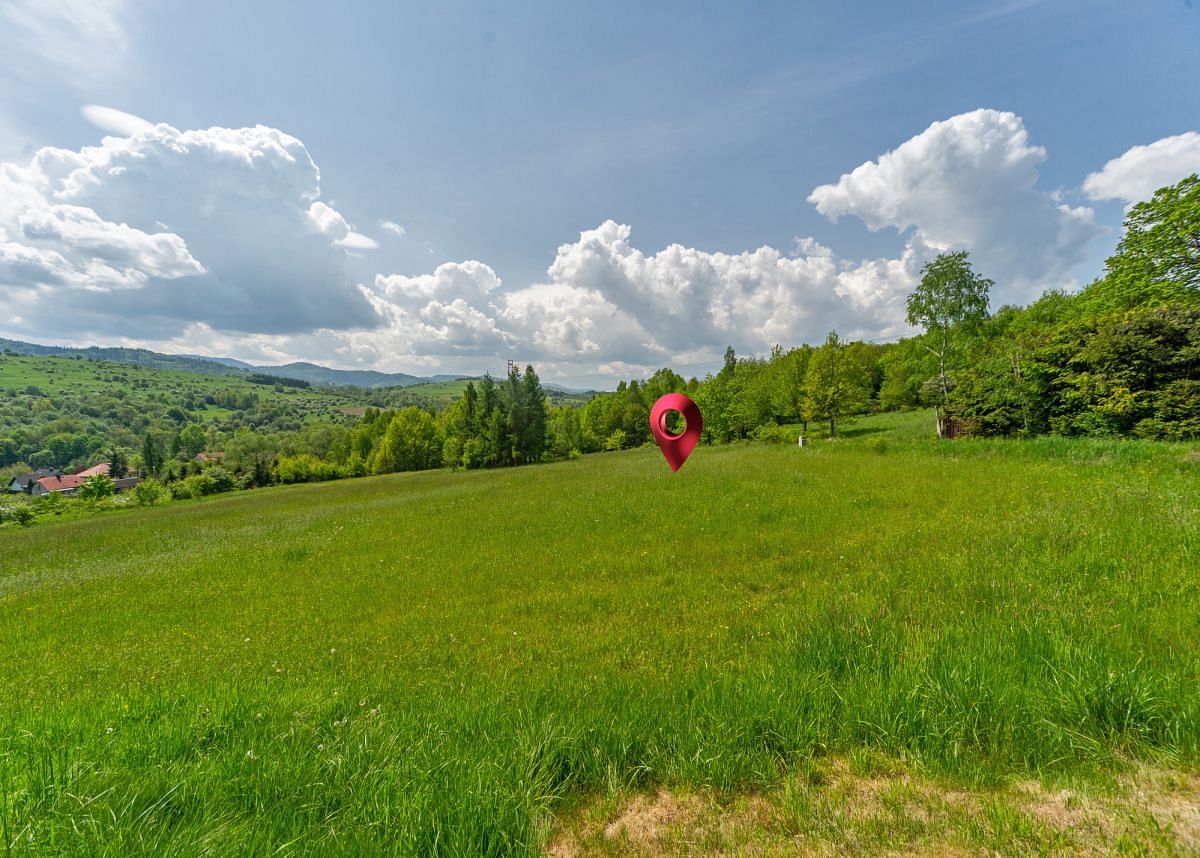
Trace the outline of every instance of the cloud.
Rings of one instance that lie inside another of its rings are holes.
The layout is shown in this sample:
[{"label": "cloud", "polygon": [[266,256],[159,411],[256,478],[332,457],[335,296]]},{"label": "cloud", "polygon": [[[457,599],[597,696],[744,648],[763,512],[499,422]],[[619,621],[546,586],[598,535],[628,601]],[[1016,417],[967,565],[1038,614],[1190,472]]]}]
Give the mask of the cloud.
[{"label": "cloud", "polygon": [[112,108],[90,104],[81,107],[81,115],[88,121],[102,130],[122,136],[131,136],[138,132],[152,128],[153,124],[135,115]]},{"label": "cloud", "polygon": [[[125,344],[277,362],[298,359],[385,370],[475,372],[499,366],[505,357],[536,363],[547,379],[648,372],[665,365],[699,373],[719,362],[727,343],[743,354],[765,354],[773,345],[820,341],[831,328],[853,338],[888,339],[907,332],[903,307],[925,261],[950,247],[970,250],[979,270],[998,281],[994,304],[1028,298],[1034,289],[1070,285],[1069,272],[1098,230],[1085,206],[1072,208],[1036,186],[1045,151],[1031,143],[1019,116],[983,109],[935,123],[899,147],[812,191],[810,201],[831,220],[852,214],[874,230],[895,228],[904,238],[896,256],[848,260],[813,238],[800,238],[786,251],[767,246],[736,253],[712,252],[676,244],[651,252],[636,246],[632,226],[607,220],[558,248],[538,283],[508,285],[483,261],[448,262],[425,274],[382,274],[358,287],[344,274],[345,247],[367,246],[341,213],[319,198],[318,172],[300,141],[270,128],[181,132],[161,124],[80,152],[42,149],[28,169],[0,166],[0,237],[0,299],[36,329],[118,333]],[[397,234],[403,227],[381,220],[379,229]]]},{"label": "cloud", "polygon": [[331,207],[322,202],[318,201],[310,205],[308,215],[317,229],[332,240],[337,245],[348,248],[361,249],[373,249],[379,246],[377,241],[353,230],[341,214]]},{"label": "cloud", "polygon": [[126,25],[127,7],[125,0],[7,0],[0,9],[0,50],[14,60],[13,71],[19,73],[21,68],[31,68],[29,61],[36,60],[36,68],[48,63],[66,73],[86,73],[89,79],[107,71],[123,57],[129,44]]},{"label": "cloud", "polygon": [[1068,271],[1083,260],[1087,244],[1102,231],[1094,222],[1092,209],[1062,204],[1053,194],[1037,190],[1037,165],[1047,158],[1043,147],[1031,145],[1021,118],[1011,113],[982,109],[937,122],[895,149],[846,173],[835,183],[816,187],[808,198],[822,214],[834,220],[849,214],[860,218],[872,231],[892,227],[903,233],[911,230],[917,245],[933,250],[968,249],[978,270],[997,281],[997,298],[1003,301],[1027,300],[1046,288],[1074,286]]},{"label": "cloud", "polygon": [[1087,176],[1082,187],[1089,199],[1096,200],[1120,199],[1129,207],[1138,202],[1149,199],[1159,188],[1177,183],[1193,173],[1200,172],[1200,133],[1192,131],[1177,135],[1162,138],[1150,144],[1134,146],[1118,157],[1108,161],[1102,169]]},{"label": "cloud", "polygon": [[380,220],[379,223],[380,228],[384,230],[392,233],[399,237],[404,237],[407,232],[404,226],[389,220]]},{"label": "cloud", "polygon": [[314,347],[348,366],[375,365],[395,370],[432,366],[444,371],[478,372],[506,357],[535,362],[550,377],[594,376],[603,367],[626,374],[650,371],[665,364],[684,367],[718,362],[727,343],[742,353],[765,353],[774,344],[820,339],[833,326],[852,336],[892,335],[901,331],[902,302],[920,267],[913,250],[896,260],[844,261],[812,239],[800,242],[790,256],[768,246],[738,254],[711,253],[675,244],[651,255],[633,246],[631,227],[608,220],[558,248],[542,282],[508,289],[490,266],[478,261],[442,264],[431,275],[377,275],[368,293],[384,324],[373,332],[328,332],[272,340],[271,348],[282,355],[314,357]]},{"label": "cloud", "polygon": [[[905,333],[904,300],[919,279],[921,265],[945,249],[969,249],[979,270],[998,281],[994,304],[1025,299],[1048,287],[1073,285],[1069,271],[1082,260],[1086,244],[1100,233],[1089,208],[1064,205],[1055,194],[1037,189],[1038,167],[1047,153],[1031,142],[1019,116],[982,109],[935,123],[892,151],[813,191],[810,200],[830,219],[854,214],[873,230],[893,228],[906,236],[898,257],[846,260],[812,238],[798,240],[790,254],[768,246],[739,253],[715,253],[676,244],[650,254],[634,245],[632,227],[609,220],[579,234],[579,240],[559,246],[542,282],[507,289],[483,262],[441,266],[433,275],[378,277],[372,290],[377,308],[390,322],[371,336],[371,349],[385,342],[391,355],[420,355],[450,362],[471,355],[535,360],[565,374],[594,374],[600,365],[641,372],[658,366],[715,363],[728,343],[741,353],[765,353],[772,345],[819,341],[833,327],[848,336],[882,339]],[[366,346],[364,337],[349,337],[350,352]]]},{"label": "cloud", "polygon": [[339,212],[319,200],[319,173],[300,140],[269,127],[180,131],[162,124],[139,128],[127,137],[105,137],[101,144],[76,151],[43,147],[26,166],[0,164],[0,306],[43,336],[144,336],[167,339],[198,323],[228,331],[275,334],[376,326],[381,320],[365,292],[347,275],[345,247],[372,247],[374,241],[353,231]]}]

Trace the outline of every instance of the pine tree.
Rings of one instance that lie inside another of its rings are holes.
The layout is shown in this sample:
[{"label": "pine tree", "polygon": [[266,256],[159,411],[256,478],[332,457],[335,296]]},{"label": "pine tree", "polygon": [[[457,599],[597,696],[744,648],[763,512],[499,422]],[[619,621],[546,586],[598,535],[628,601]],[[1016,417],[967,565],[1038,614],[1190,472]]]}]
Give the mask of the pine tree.
[{"label": "pine tree", "polygon": [[478,396],[473,381],[468,381],[463,393],[463,416],[466,431],[469,437],[477,435],[479,430],[478,402]]},{"label": "pine tree", "polygon": [[110,464],[109,471],[109,475],[115,479],[120,479],[125,477],[128,473],[128,460],[124,450],[118,447],[114,446],[109,453]]},{"label": "pine tree", "polygon": [[153,435],[148,432],[143,437],[141,456],[147,474],[157,474],[163,466],[164,458],[161,446]]},{"label": "pine tree", "polygon": [[520,457],[523,462],[535,462],[541,459],[547,447],[547,430],[546,397],[538,376],[531,365],[527,365],[522,381],[522,405],[525,410],[525,425],[520,445]]}]

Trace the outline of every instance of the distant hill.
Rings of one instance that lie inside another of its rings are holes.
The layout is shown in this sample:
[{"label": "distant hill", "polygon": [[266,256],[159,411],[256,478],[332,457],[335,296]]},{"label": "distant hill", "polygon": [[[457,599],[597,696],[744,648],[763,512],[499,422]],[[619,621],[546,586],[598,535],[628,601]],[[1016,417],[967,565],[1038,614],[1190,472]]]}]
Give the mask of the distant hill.
[{"label": "distant hill", "polygon": [[306,380],[315,384],[351,385],[368,388],[408,386],[424,383],[458,379],[457,375],[438,375],[427,377],[421,377],[403,373],[390,373],[368,370],[337,370],[306,362],[295,362],[277,366],[255,366],[254,370],[267,371],[276,375]]},{"label": "distant hill", "polygon": [[116,347],[93,347],[79,348],[42,345],[0,338],[0,350],[8,350],[19,354],[38,356],[74,356],[158,368],[212,374],[241,374],[257,372],[288,378],[300,379],[316,384],[370,388],[407,387],[420,384],[453,381],[462,376],[442,374],[421,377],[403,373],[389,373],[366,370],[339,370],[304,362],[297,362],[278,366],[252,364],[232,358],[160,353],[148,350]]},{"label": "distant hill", "polygon": [[594,394],[596,391],[588,389],[581,389],[571,388],[554,383],[548,383],[544,382],[542,385],[544,389],[568,395],[573,395]]},{"label": "distant hill", "polygon": [[[75,356],[118,363],[133,364],[154,368],[204,373],[208,374],[233,373],[243,371],[240,367],[235,367],[213,359],[196,356],[163,354],[143,349],[115,347],[93,347],[79,348],[41,345],[0,338],[0,351],[6,350],[24,355],[70,357]],[[247,369],[249,365],[243,364]]]},{"label": "distant hill", "polygon": [[200,355],[181,355],[179,356],[193,359],[218,363],[228,367],[249,370],[259,369],[251,364],[237,359],[222,357],[216,357]]}]

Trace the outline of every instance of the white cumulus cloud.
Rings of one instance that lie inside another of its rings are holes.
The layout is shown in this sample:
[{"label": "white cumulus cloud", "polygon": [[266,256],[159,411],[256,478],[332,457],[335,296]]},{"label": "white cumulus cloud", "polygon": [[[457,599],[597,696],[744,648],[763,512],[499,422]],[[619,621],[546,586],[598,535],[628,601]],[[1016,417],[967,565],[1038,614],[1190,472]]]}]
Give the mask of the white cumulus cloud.
[{"label": "white cumulus cloud", "polygon": [[44,336],[64,338],[84,333],[99,337],[148,336],[168,338],[198,323],[228,331],[274,334],[377,326],[382,320],[365,293],[347,274],[344,247],[373,247],[374,241],[353,231],[340,212],[320,201],[319,174],[302,142],[269,127],[180,131],[163,124],[135,128],[129,137],[105,137],[101,144],[76,151],[43,147],[27,165],[0,164],[0,306]]},{"label": "white cumulus cloud", "polygon": [[1134,146],[1121,155],[1107,162],[1102,169],[1087,175],[1082,187],[1085,194],[1092,200],[1120,199],[1129,206],[1150,198],[1159,188],[1177,183],[1193,173],[1200,172],[1200,132],[1193,131],[1163,138],[1147,145]]},{"label": "white cumulus cloud", "polygon": [[316,228],[339,246],[357,249],[373,249],[379,246],[377,241],[353,230],[342,215],[333,208],[322,202],[316,201],[309,208],[309,216]]},{"label": "white cumulus cloud", "polygon": [[1072,286],[1068,271],[1084,258],[1085,246],[1101,232],[1088,207],[1072,207],[1058,202],[1054,194],[1037,189],[1037,166],[1047,157],[1044,148],[1031,144],[1021,118],[1009,112],[981,109],[939,121],[891,151],[845,174],[835,183],[816,187],[809,198],[819,212],[835,220],[847,214],[859,217],[872,231],[892,226],[902,233],[911,229],[919,244],[935,250],[968,249],[978,270],[997,281],[997,297],[1006,301],[1027,300],[1046,288]]},{"label": "white cumulus cloud", "polygon": [[380,228],[384,230],[392,233],[399,237],[404,237],[407,233],[405,227],[393,221],[387,220],[381,220],[379,223]]}]

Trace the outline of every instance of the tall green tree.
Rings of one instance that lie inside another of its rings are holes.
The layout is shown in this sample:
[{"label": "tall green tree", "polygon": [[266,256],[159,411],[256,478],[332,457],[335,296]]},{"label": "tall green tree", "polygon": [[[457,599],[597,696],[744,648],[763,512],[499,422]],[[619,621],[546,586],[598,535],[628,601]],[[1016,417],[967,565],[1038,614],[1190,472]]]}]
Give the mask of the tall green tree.
[{"label": "tall green tree", "polygon": [[521,382],[522,392],[522,404],[526,411],[524,429],[519,441],[520,458],[524,462],[535,462],[541,460],[547,447],[547,417],[545,392],[532,365],[527,365]]},{"label": "tall green tree", "polygon": [[204,450],[206,442],[205,432],[199,425],[192,423],[180,430],[178,437],[178,449],[190,460]]},{"label": "tall green tree", "polygon": [[120,479],[125,477],[128,473],[129,468],[127,456],[123,448],[114,445],[109,451],[108,456],[110,462],[109,475],[115,479]]},{"label": "tall green tree", "polygon": [[829,421],[830,436],[836,436],[838,423],[843,417],[861,412],[869,404],[869,381],[862,367],[852,360],[845,343],[836,331],[831,331],[823,345],[813,353],[809,359],[805,382],[807,419]]},{"label": "tall green tree", "polygon": [[464,390],[462,398],[463,421],[466,434],[470,435],[477,434],[479,427],[478,402],[478,395],[473,382],[469,380]]},{"label": "tall green tree", "polygon": [[1150,200],[1136,204],[1125,218],[1125,230],[1114,255],[1107,260],[1107,274],[1099,286],[1099,292],[1113,309],[1130,309],[1141,305],[1196,300],[1200,297],[1200,174],[1192,174],[1175,185],[1158,189]]},{"label": "tall green tree", "polygon": [[443,443],[438,434],[436,422],[429,412],[415,406],[409,406],[398,411],[391,420],[370,462],[372,472],[378,474],[436,468],[442,464]]},{"label": "tall green tree", "polygon": [[141,453],[144,468],[147,474],[156,474],[161,470],[165,458],[161,444],[151,432],[147,431],[143,437]]},{"label": "tall green tree", "polygon": [[936,427],[939,437],[943,436],[945,407],[949,398],[950,384],[947,367],[948,357],[954,345],[954,335],[987,317],[988,295],[993,281],[973,271],[966,250],[941,254],[923,267],[921,282],[907,300],[907,320],[909,324],[923,327],[927,335],[925,348],[937,358],[940,395],[935,411]]}]

